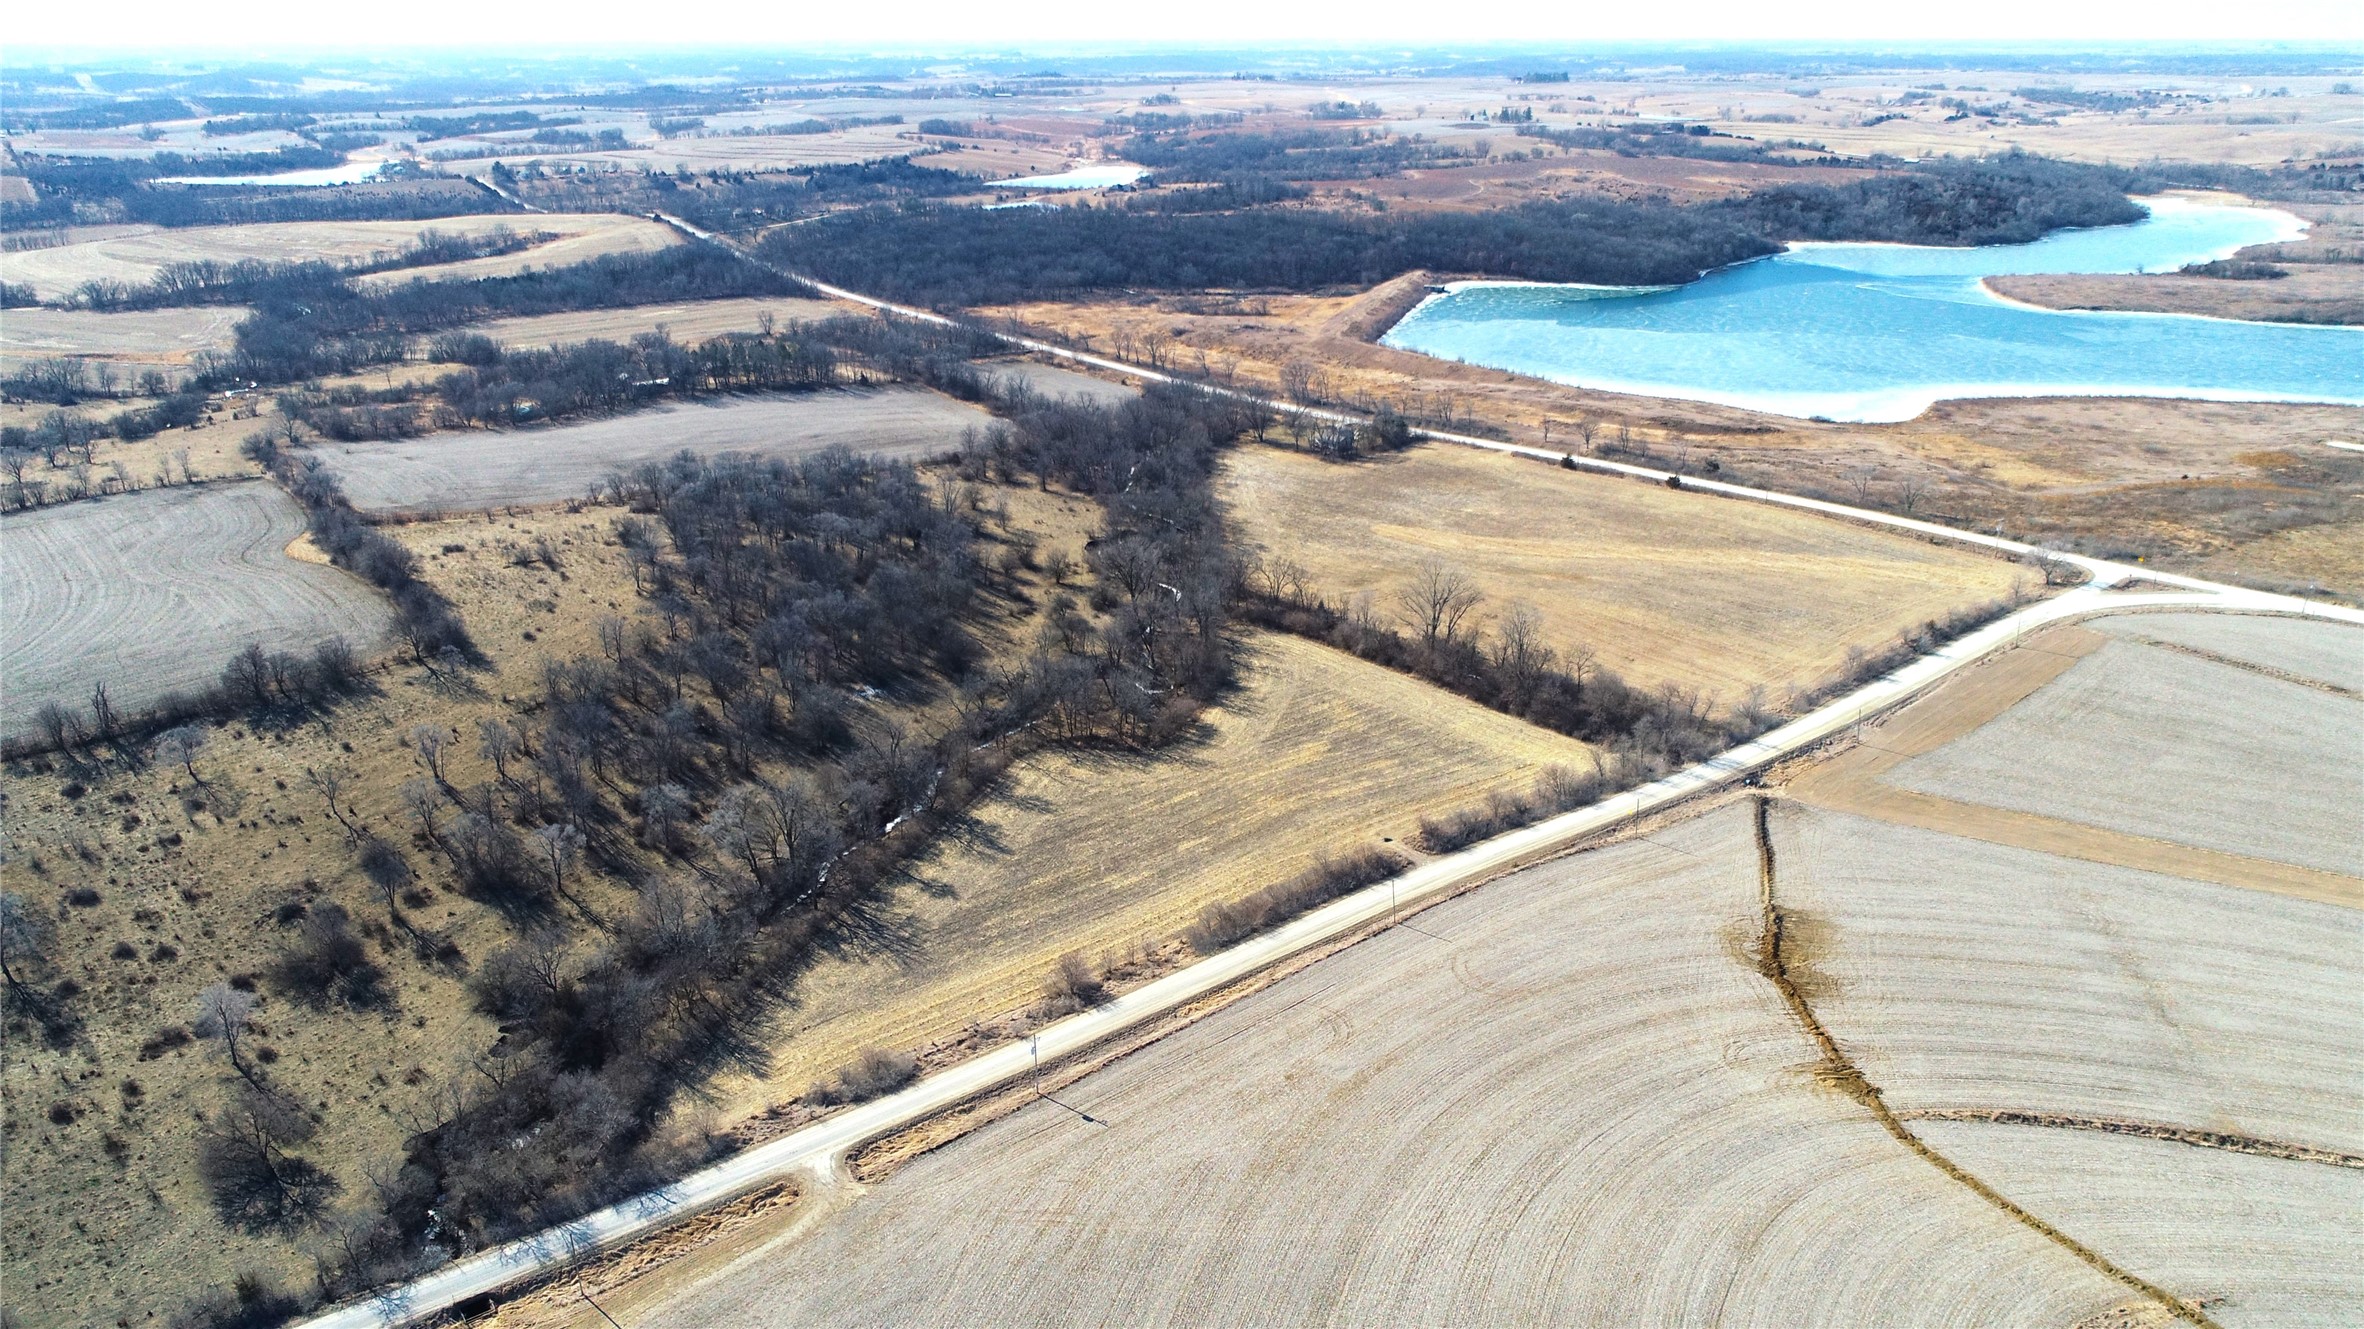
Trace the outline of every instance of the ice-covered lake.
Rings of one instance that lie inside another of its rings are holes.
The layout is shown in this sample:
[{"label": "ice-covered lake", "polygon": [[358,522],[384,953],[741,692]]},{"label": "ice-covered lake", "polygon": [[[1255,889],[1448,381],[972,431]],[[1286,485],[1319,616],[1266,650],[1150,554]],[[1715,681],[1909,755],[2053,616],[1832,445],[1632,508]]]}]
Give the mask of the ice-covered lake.
[{"label": "ice-covered lake", "polygon": [[1806,244],[1675,287],[1598,287],[1492,282],[1457,283],[1421,303],[1381,339],[1386,345],[1597,389],[1714,402],[1787,415],[1865,421],[1910,419],[1939,399],[2006,396],[2123,395],[2364,404],[2364,329],[2268,324],[2177,315],[2046,310],[2006,300],[1988,292],[1981,279],[2002,274],[2161,272],[2299,235],[2305,224],[2283,211],[2172,198],[2148,200],[2149,217],[2126,226],[2059,232],[2031,244],[1953,248],[1874,244]]}]

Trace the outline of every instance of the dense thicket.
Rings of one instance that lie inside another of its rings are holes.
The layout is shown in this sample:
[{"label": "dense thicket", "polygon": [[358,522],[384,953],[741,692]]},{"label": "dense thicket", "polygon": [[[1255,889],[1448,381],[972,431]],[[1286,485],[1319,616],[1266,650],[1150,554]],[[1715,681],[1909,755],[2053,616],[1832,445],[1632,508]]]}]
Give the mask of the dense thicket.
[{"label": "dense thicket", "polygon": [[1848,240],[1957,245],[2024,243],[2060,228],[2123,224],[2140,220],[2145,211],[2126,197],[2128,188],[2141,182],[2120,171],[2016,153],[1977,160],[1934,159],[1907,171],[1890,171],[1845,185],[1782,185],[1711,207],[1758,233],[1784,240]]},{"label": "dense thicket", "polygon": [[[1298,134],[1180,134],[1136,136],[1132,155],[1174,177],[1221,182],[1213,191],[1153,191],[1113,208],[874,207],[771,233],[762,252],[777,263],[896,298],[949,306],[1015,302],[1129,288],[1291,290],[1374,283],[1415,268],[1532,280],[1623,284],[1680,283],[1720,265],[1772,252],[1784,241],[1848,239],[1943,244],[2021,243],[2063,227],[2121,224],[2143,215],[2124,194],[2163,183],[2156,176],[2016,154],[1977,160],[1937,160],[1843,185],[1785,184],[1736,199],[1694,205],[1588,198],[1540,202],[1484,213],[1404,212],[1370,215],[1262,206],[1293,194],[1292,179],[1387,172],[1432,147],[1419,141],[1310,129]],[[1719,139],[1669,128],[1646,135],[1649,151],[1724,156]],[[1741,157],[1756,150],[1727,143]]]},{"label": "dense thicket", "polygon": [[604,210],[665,211],[710,230],[731,231],[813,215],[832,208],[891,200],[937,198],[974,192],[982,184],[977,176],[895,160],[825,166],[794,172],[733,172],[587,176],[546,174],[531,165],[512,174],[497,166],[493,175],[526,199],[550,210]]},{"label": "dense thicket", "polygon": [[1123,288],[1304,290],[1339,285],[1370,285],[1415,268],[1573,282],[1652,284],[1689,281],[1711,268],[1774,251],[1772,243],[1721,215],[1667,204],[1592,197],[1530,204],[1494,212],[1356,215],[1296,208],[1181,214],[1132,209],[911,207],[866,209],[774,231],[763,241],[763,256],[784,266],[891,298],[953,306],[1004,303]]}]

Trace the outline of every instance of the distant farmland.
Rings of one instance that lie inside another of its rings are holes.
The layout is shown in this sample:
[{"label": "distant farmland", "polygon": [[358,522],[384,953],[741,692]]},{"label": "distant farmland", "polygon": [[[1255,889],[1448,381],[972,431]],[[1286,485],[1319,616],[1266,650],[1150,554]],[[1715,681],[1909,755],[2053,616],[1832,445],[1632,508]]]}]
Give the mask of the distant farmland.
[{"label": "distant farmland", "polygon": [[427,221],[290,222],[183,228],[110,228],[101,236],[50,248],[9,254],[9,281],[32,286],[43,300],[60,300],[86,281],[101,280],[136,285],[150,280],[165,264],[203,259],[286,261],[315,259],[347,263],[401,250],[428,229],[451,235],[480,236],[502,226],[518,232],[547,231],[559,236],[556,240],[511,254],[434,267],[395,270],[361,280],[382,284],[420,277],[479,277],[516,272],[526,267],[563,266],[608,253],[641,252],[662,248],[679,238],[668,227],[640,218],[600,213],[458,216]]},{"label": "distant farmland", "polygon": [[394,442],[322,443],[311,450],[335,472],[355,505],[366,510],[415,512],[554,502],[582,496],[611,471],[687,450],[701,453],[742,452],[790,458],[840,446],[874,455],[915,458],[955,449],[966,430],[991,423],[987,413],[923,388],[894,388],[739,398],[675,405],[582,423],[503,431],[456,432]]},{"label": "distant farmland", "polygon": [[147,492],[58,505],[0,520],[0,681],[5,681],[0,730],[20,732],[40,705],[53,701],[82,709],[95,682],[105,682],[116,706],[138,706],[167,691],[211,685],[232,653],[249,643],[300,652],[337,633],[365,652],[375,645],[391,618],[377,595],[344,571],[290,557],[283,550],[306,529],[299,506],[274,484],[252,482]]}]

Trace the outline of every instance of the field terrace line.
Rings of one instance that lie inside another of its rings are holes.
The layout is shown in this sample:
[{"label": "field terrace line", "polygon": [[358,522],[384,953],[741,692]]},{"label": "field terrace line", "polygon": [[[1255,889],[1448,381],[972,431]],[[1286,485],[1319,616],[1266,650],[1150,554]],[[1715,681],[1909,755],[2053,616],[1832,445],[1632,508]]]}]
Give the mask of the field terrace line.
[{"label": "field terrace line", "polygon": [[[1038,1060],[1057,1061],[1207,996],[1274,964],[1473,885],[1558,854],[1604,831],[1731,784],[1845,733],[1991,654],[2014,646],[2032,629],[2110,613],[2173,609],[2293,615],[2364,626],[2364,611],[2165,574],[2083,555],[2058,556],[2090,573],[2092,581],[1987,624],[1753,740],[1647,785],[1428,861],[1093,1008],[1045,1026],[1038,1034],[944,1069],[896,1093],[846,1110],[662,1186],[556,1227],[479,1252],[399,1286],[345,1304],[307,1322],[309,1329],[366,1329],[411,1323],[648,1235],[680,1219],[784,1179],[833,1175],[846,1152],[1029,1076]],[[2028,544],[1839,504],[1687,477],[1682,487],[1801,509],[2015,554],[2035,552]],[[1204,386],[1103,357],[993,330],[992,335],[1028,350],[1157,382]],[[776,268],[835,298],[943,326],[968,327],[948,316],[895,304]],[[1419,436],[1558,463],[1561,453],[1437,431],[1415,430]],[[1664,483],[1669,472],[1579,457],[1580,467]],[[652,215],[695,239],[736,250],[711,233],[661,213]],[[1304,414],[1335,423],[1364,423],[1362,416],[1310,409]],[[2157,592],[2125,589],[2138,578],[2166,586]],[[1207,388],[1235,398],[1265,400],[1233,389]]]}]

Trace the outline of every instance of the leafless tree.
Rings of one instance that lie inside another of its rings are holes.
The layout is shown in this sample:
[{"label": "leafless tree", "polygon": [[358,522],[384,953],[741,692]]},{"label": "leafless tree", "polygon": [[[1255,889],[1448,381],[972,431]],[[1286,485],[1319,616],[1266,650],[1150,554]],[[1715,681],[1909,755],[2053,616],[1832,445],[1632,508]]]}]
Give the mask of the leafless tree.
[{"label": "leafless tree", "polygon": [[1879,474],[1878,466],[1865,465],[1844,473],[1843,478],[1848,484],[1857,507],[1868,506],[1871,489]]},{"label": "leafless tree", "polygon": [[333,818],[343,827],[349,842],[358,841],[363,833],[340,803],[351,779],[348,769],[336,766],[304,768],[304,778],[308,786],[322,797]]},{"label": "leafless tree", "polygon": [[402,783],[397,790],[406,808],[417,822],[419,830],[430,843],[441,844],[438,821],[444,800],[442,794],[428,780],[413,778]]},{"label": "leafless tree", "polygon": [[1591,418],[1584,418],[1577,421],[1574,427],[1584,449],[1588,453],[1592,451],[1595,438],[1601,426],[1599,421]]},{"label": "leafless tree", "polygon": [[1395,595],[1399,612],[1429,646],[1456,641],[1464,622],[1484,596],[1466,574],[1444,563],[1441,559],[1431,557],[1422,561],[1409,584]]},{"label": "leafless tree", "polygon": [[572,900],[567,890],[567,876],[579,860],[586,846],[586,838],[578,828],[569,823],[539,826],[533,833],[540,852],[549,872],[555,893]]},{"label": "leafless tree", "polygon": [[1313,392],[1317,371],[1311,362],[1301,359],[1291,359],[1280,368],[1280,383],[1283,393],[1291,402],[1300,407],[1311,405],[1314,399]]},{"label": "leafless tree", "polygon": [[1556,663],[1556,652],[1544,641],[1541,615],[1531,605],[1514,605],[1495,626],[1495,636],[1490,654],[1512,697],[1523,703],[1541,679]]},{"label": "leafless tree", "polygon": [[199,727],[185,725],[171,728],[159,735],[152,748],[154,759],[171,764],[180,764],[193,782],[202,785],[206,782],[194,769],[194,758],[205,746],[207,739],[205,731]]},{"label": "leafless tree", "polygon": [[227,980],[220,980],[203,989],[197,999],[193,1031],[197,1036],[216,1043],[236,1073],[260,1090],[263,1086],[258,1074],[245,1056],[244,1048],[256,1000],[252,994],[232,987]]},{"label": "leafless tree", "polygon": [[106,685],[103,681],[93,682],[90,705],[93,721],[93,731],[100,739],[112,739],[120,728],[121,717],[114,705]]},{"label": "leafless tree", "polygon": [[1896,499],[1898,510],[1908,516],[1912,515],[1920,502],[1926,494],[1928,485],[1927,477],[1919,474],[1907,474],[1896,485]]},{"label": "leafless tree", "polygon": [[423,723],[413,726],[408,736],[415,753],[426,766],[435,782],[447,788],[450,784],[445,775],[444,766],[451,741],[449,731],[440,725]]},{"label": "leafless tree", "polygon": [[479,755],[492,764],[497,778],[504,784],[512,783],[506,764],[522,755],[523,743],[517,731],[504,721],[490,717],[479,720]]}]

